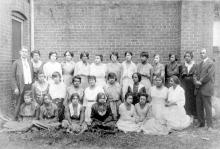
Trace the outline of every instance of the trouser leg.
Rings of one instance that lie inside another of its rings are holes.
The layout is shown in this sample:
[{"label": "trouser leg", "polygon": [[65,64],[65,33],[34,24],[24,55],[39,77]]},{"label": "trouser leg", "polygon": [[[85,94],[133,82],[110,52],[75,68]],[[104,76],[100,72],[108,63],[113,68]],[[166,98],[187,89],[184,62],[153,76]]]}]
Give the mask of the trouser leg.
[{"label": "trouser leg", "polygon": [[198,93],[196,99],[196,107],[198,118],[199,123],[202,125],[206,124],[205,123],[204,116],[204,112],[203,101],[201,95],[201,93]]},{"label": "trouser leg", "polygon": [[202,98],[204,106],[205,112],[205,116],[208,128],[209,127],[213,127],[212,120],[212,109],[211,96],[202,96]]}]

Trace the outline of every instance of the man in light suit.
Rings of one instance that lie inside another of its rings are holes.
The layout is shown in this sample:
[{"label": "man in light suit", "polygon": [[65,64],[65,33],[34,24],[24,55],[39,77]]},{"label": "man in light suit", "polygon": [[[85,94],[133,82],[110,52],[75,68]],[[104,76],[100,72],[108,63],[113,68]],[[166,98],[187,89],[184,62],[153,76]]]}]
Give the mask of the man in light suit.
[{"label": "man in light suit", "polygon": [[198,117],[199,125],[198,123],[197,127],[203,127],[205,126],[204,111],[205,109],[205,115],[207,126],[209,131],[213,130],[212,115],[212,108],[211,97],[213,96],[214,92],[215,71],[215,69],[213,61],[207,56],[207,50],[203,48],[202,50],[201,48],[200,55],[202,60],[198,65],[195,82],[195,86],[196,85],[198,90],[196,100],[196,105]]},{"label": "man in light suit", "polygon": [[12,70],[12,88],[17,98],[16,101],[15,111],[14,120],[17,120],[19,115],[21,105],[24,101],[23,96],[24,98],[24,92],[28,90],[31,90],[31,86],[33,81],[33,68],[32,64],[28,58],[28,51],[26,48],[22,48],[20,51],[20,55],[21,57],[13,63]]}]

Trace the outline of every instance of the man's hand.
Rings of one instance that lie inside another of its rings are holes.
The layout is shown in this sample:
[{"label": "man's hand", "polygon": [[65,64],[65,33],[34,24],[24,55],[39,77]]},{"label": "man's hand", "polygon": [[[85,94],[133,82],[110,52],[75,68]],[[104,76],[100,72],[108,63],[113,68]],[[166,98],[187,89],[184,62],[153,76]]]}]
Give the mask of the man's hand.
[{"label": "man's hand", "polygon": [[19,95],[19,91],[17,87],[14,91],[15,96],[16,95]]}]

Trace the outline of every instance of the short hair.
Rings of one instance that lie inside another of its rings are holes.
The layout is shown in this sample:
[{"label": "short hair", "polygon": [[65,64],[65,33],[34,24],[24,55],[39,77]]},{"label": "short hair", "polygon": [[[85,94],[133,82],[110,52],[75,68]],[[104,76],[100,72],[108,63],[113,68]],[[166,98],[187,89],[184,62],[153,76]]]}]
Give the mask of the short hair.
[{"label": "short hair", "polygon": [[83,52],[80,54],[80,59],[82,59],[82,57],[86,56],[89,60],[89,53],[87,52]]},{"label": "short hair", "polygon": [[96,101],[98,104],[100,97],[101,99],[103,95],[106,99],[106,97],[105,93],[101,92],[99,92],[96,97]]},{"label": "short hair", "polygon": [[132,57],[133,55],[133,53],[129,51],[126,51],[124,55],[126,58],[126,55],[129,53]]},{"label": "short hair", "polygon": [[191,51],[186,51],[184,54],[184,59],[186,56],[186,54],[189,54],[192,60],[193,56],[193,52]]},{"label": "short hair", "polygon": [[57,72],[52,73],[52,79],[57,78],[55,77],[59,77],[61,80],[61,74],[60,73],[56,71]]},{"label": "short hair", "polygon": [[115,78],[115,81],[117,81],[117,77],[115,73],[112,72],[108,74],[107,79],[108,80],[111,78]]},{"label": "short hair", "polygon": [[177,55],[173,54],[174,53],[169,53],[169,61],[171,57],[174,56],[175,56],[175,61],[179,60],[177,59]]},{"label": "short hair", "polygon": [[169,78],[172,79],[173,79],[174,83],[179,85],[180,83],[180,81],[178,77],[174,75]]},{"label": "short hair", "polygon": [[132,80],[135,74],[136,75],[138,76],[138,82],[140,82],[142,78],[140,73],[137,72],[132,74]]},{"label": "short hair", "polygon": [[164,76],[158,75],[156,75],[155,77],[155,81],[157,78],[161,79],[163,84],[165,83],[165,80]]},{"label": "short hair", "polygon": [[149,53],[147,52],[141,52],[140,55],[140,57],[144,57],[149,58]]},{"label": "short hair", "polygon": [[94,79],[96,82],[96,76],[92,75],[89,75],[88,78],[88,82],[90,79]]},{"label": "short hair", "polygon": [[31,90],[27,90],[24,92],[24,96],[28,96],[33,97],[31,96],[32,92]]},{"label": "short hair", "polygon": [[48,93],[44,95],[43,98],[43,103],[45,99],[45,95],[46,96],[50,99],[48,100],[52,100],[52,98],[49,93]]},{"label": "short hair", "polygon": [[150,102],[148,100],[148,94],[142,92],[140,93],[139,94],[139,98],[142,96],[146,97],[146,103]]},{"label": "short hair", "polygon": [[154,54],[153,58],[154,56],[154,59],[157,55],[160,59],[160,55],[158,54]]},{"label": "short hair", "polygon": [[53,54],[56,54],[57,57],[57,52],[55,51],[50,51],[49,54],[49,60]]},{"label": "short hair", "polygon": [[80,95],[77,93],[73,93],[70,97],[68,101],[68,102],[72,102],[72,100],[75,96],[79,99],[77,100],[80,100]]},{"label": "short hair", "polygon": [[38,54],[40,56],[41,55],[39,50],[35,50],[31,52],[31,56],[33,59],[34,54]]},{"label": "short hair", "polygon": [[80,84],[81,82],[81,77],[78,75],[74,76],[72,79],[72,83],[74,83],[76,79],[80,80]]},{"label": "short hair", "polygon": [[111,59],[111,58],[113,55],[117,57],[118,60],[119,57],[118,52],[112,52],[110,55],[110,61]]},{"label": "short hair", "polygon": [[71,56],[71,57],[75,57],[74,56],[73,52],[72,52],[68,50],[64,52],[64,58],[68,52]]},{"label": "short hair", "polygon": [[125,101],[127,101],[127,98],[130,96],[132,96],[133,99],[133,93],[131,92],[127,92],[125,95]]},{"label": "short hair", "polygon": [[103,55],[101,54],[97,54],[94,56],[99,56],[101,60],[102,62],[103,60]]}]

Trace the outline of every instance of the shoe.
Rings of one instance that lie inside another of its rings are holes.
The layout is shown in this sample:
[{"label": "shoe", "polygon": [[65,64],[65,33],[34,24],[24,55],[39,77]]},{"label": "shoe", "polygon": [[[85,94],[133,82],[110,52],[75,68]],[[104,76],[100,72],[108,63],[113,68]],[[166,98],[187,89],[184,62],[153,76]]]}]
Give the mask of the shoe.
[{"label": "shoe", "polygon": [[204,127],[205,127],[205,124],[201,123],[199,123],[193,127],[197,128]]}]

